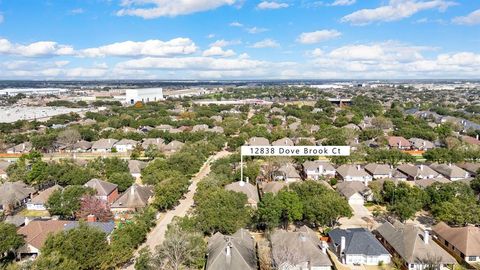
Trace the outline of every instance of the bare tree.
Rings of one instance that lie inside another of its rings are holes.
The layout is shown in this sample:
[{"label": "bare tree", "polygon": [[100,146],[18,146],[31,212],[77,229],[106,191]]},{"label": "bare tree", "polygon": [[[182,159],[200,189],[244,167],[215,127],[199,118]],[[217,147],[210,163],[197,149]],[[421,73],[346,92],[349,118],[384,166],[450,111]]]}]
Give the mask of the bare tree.
[{"label": "bare tree", "polygon": [[261,240],[258,244],[258,252],[259,260],[260,270],[272,270],[272,265],[271,250],[269,246],[268,241],[264,240]]},{"label": "bare tree", "polygon": [[441,256],[438,256],[434,254],[428,253],[426,257],[422,258],[418,258],[416,261],[416,263],[422,264],[424,270],[435,270],[440,269],[441,263]]},{"label": "bare tree", "polygon": [[157,246],[154,256],[154,264],[158,269],[173,270],[185,269],[198,263],[205,254],[205,244],[201,235],[197,233],[188,232],[182,229],[177,223],[173,223],[168,230],[164,241],[161,245]]},{"label": "bare tree", "polygon": [[57,137],[57,143],[64,145],[71,145],[77,142],[81,139],[81,135],[80,134],[76,129],[70,129],[72,128],[68,129],[67,129],[59,133]]},{"label": "bare tree", "polygon": [[290,269],[300,264],[307,262],[308,260],[306,256],[293,247],[289,246],[284,240],[283,242],[279,243],[274,247],[272,252],[275,263],[278,270],[285,270]]}]

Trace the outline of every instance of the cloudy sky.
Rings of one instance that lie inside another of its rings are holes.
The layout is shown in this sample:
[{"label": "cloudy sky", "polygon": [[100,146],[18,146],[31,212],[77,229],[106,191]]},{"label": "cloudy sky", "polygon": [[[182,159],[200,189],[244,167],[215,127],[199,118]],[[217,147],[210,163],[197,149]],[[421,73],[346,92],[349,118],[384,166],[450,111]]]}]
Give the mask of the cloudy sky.
[{"label": "cloudy sky", "polygon": [[266,1],[252,0],[0,0],[0,79],[349,79],[480,78],[480,0],[271,0]]}]

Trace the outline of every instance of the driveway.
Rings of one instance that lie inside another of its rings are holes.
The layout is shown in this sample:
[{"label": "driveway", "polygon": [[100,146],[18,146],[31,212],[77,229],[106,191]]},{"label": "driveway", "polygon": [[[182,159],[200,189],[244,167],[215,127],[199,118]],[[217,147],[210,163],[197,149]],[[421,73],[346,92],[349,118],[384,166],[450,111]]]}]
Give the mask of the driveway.
[{"label": "driveway", "polygon": [[342,218],[339,220],[340,226],[340,228],[344,229],[351,228],[369,228],[369,229],[376,226],[378,224],[373,220],[373,216],[372,214],[364,205],[358,204],[352,204],[354,205],[350,205],[352,209],[353,215],[351,218]]}]

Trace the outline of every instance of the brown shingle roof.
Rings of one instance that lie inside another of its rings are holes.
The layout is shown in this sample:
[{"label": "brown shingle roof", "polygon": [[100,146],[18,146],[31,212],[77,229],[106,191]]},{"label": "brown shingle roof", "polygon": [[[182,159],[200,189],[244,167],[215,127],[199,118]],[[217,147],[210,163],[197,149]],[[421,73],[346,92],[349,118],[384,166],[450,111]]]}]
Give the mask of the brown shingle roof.
[{"label": "brown shingle roof", "polygon": [[96,179],[92,179],[86,183],[85,186],[95,189],[97,191],[97,195],[100,196],[107,196],[113,192],[117,187],[117,185],[112,183],[107,182],[102,180]]},{"label": "brown shingle roof", "polygon": [[451,227],[443,222],[441,222],[432,228],[434,232],[442,238],[446,240],[451,244],[457,249],[467,256],[480,256],[480,228],[474,226],[458,227]]},{"label": "brown shingle roof", "polygon": [[43,245],[49,234],[53,233],[57,233],[63,230],[64,228],[71,221],[51,220],[34,220],[27,225],[19,229],[18,232],[20,234],[25,235],[25,243],[29,244],[38,249],[42,248]]}]

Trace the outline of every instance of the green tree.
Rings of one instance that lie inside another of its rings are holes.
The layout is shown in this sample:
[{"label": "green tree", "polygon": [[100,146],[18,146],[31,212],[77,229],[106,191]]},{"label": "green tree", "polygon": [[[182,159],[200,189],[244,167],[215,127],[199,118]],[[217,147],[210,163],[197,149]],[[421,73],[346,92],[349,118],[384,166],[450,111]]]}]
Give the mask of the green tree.
[{"label": "green tree", "polygon": [[231,191],[227,191],[219,188],[214,188],[201,191],[201,193],[195,195],[195,201],[196,205],[194,213],[195,215],[197,224],[199,229],[208,234],[212,234],[218,231],[227,234],[231,234],[241,228],[245,227],[250,222],[250,209],[246,206],[247,202],[247,196],[244,194]]},{"label": "green tree", "polygon": [[46,204],[47,209],[51,215],[58,215],[63,217],[72,218],[74,217],[76,212],[80,209],[81,203],[81,197],[86,194],[91,194],[94,192],[92,190],[83,186],[77,186],[69,186],[62,190],[57,190],[52,193],[48,200]]},{"label": "green tree", "polygon": [[17,231],[15,225],[6,223],[4,222],[0,222],[0,258],[2,258],[4,253],[5,254],[9,252],[13,252],[24,244],[24,240],[22,236],[17,234]]},{"label": "green tree", "polygon": [[79,264],[79,269],[99,269],[105,254],[109,249],[105,233],[96,228],[91,227],[84,223],[80,223],[79,227],[67,231],[63,231],[57,234],[48,237],[42,249],[42,256],[48,256],[55,253],[65,257],[67,259],[75,261]]},{"label": "green tree", "polygon": [[56,251],[54,251],[47,255],[42,255],[34,261],[32,265],[29,269],[34,270],[66,270],[64,269],[78,270],[82,269],[78,262]]},{"label": "green tree", "polygon": [[117,185],[118,187],[119,192],[122,192],[129,188],[134,182],[134,179],[130,173],[126,172],[115,172],[117,173],[112,173],[108,179],[108,182],[112,183]]},{"label": "green tree", "polygon": [[313,226],[332,226],[341,217],[348,217],[352,216],[351,209],[346,200],[333,190],[330,190],[320,183],[313,181],[306,181],[304,182],[292,184],[290,188],[297,194],[301,201],[303,206],[303,220],[309,223]]}]

